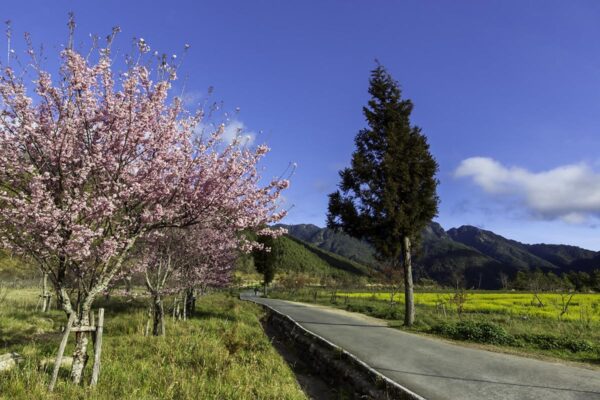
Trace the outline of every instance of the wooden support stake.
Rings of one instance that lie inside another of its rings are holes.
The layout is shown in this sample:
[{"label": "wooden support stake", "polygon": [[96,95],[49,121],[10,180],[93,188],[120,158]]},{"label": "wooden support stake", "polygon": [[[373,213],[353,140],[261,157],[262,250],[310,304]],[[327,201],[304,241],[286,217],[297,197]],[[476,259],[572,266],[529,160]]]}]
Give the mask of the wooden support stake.
[{"label": "wooden support stake", "polygon": [[71,329],[71,332],[77,333],[82,332],[92,332],[96,331],[96,327],[92,326],[81,326],[79,327],[75,327]]},{"label": "wooden support stake", "polygon": [[49,303],[47,285],[47,280],[48,274],[44,272],[43,279],[43,310],[41,311],[45,312],[49,311]]},{"label": "wooden support stake", "polygon": [[93,327],[95,326],[95,315],[94,311],[90,311],[89,320],[89,325]]},{"label": "wooden support stake", "polygon": [[94,386],[97,384],[100,371],[100,362],[102,342],[103,327],[104,317],[104,309],[99,307],[98,314],[98,322],[96,328],[96,338],[94,348],[94,361],[92,374],[90,386]]},{"label": "wooden support stake", "polygon": [[94,329],[91,333],[93,345],[95,346],[96,338],[96,333],[95,318],[95,314],[93,310],[91,310],[89,316],[89,325],[92,327],[94,327]]},{"label": "wooden support stake", "polygon": [[76,316],[76,312],[72,312],[69,316],[68,322],[64,332],[62,340],[60,344],[57,356],[55,361],[52,378],[49,387],[49,391],[52,392],[55,386],[58,377],[59,371],[62,361],[63,356],[67,343],[70,332]]}]

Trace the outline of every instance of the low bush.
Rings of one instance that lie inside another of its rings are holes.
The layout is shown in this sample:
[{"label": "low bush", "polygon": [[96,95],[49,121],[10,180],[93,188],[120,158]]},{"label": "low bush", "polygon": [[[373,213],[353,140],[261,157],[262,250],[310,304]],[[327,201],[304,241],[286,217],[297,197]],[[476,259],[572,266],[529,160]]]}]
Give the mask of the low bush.
[{"label": "low bush", "polygon": [[431,333],[439,334],[445,336],[458,340],[467,340],[481,343],[498,344],[512,344],[515,340],[504,328],[488,322],[462,321],[457,323],[444,323],[436,325],[430,329]]},{"label": "low bush", "polygon": [[505,329],[497,325],[487,322],[463,321],[456,323],[443,322],[432,327],[428,332],[451,338],[457,340],[464,340],[483,343],[502,345],[511,345],[521,347],[533,347],[544,350],[562,350],[574,353],[581,352],[591,352],[599,350],[589,341],[583,339],[545,334],[537,334],[529,333],[519,334],[515,336],[510,335]]},{"label": "low bush", "polygon": [[536,347],[545,350],[567,350],[574,353],[579,352],[590,352],[595,350],[593,344],[586,340],[582,339],[567,337],[563,337],[545,334],[521,334],[517,336],[517,340],[523,344]]}]

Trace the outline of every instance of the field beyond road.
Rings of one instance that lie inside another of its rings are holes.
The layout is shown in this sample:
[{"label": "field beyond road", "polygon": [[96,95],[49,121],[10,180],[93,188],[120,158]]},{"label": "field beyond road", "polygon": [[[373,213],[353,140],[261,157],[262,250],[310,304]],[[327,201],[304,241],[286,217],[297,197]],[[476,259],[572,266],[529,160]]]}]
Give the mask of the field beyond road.
[{"label": "field beyond road", "polygon": [[[480,291],[415,292],[416,322],[408,331],[429,334],[455,340],[474,342],[497,351],[585,363],[592,368],[600,367],[600,294],[576,293],[535,293]],[[326,305],[387,320],[390,326],[405,329],[402,325],[404,313],[404,293],[394,293],[393,300],[390,292],[367,291],[315,288],[306,288],[294,291],[273,291],[271,296],[277,298]]]},{"label": "field beyond road", "polygon": [[[463,306],[464,313],[499,314],[510,315],[521,318],[535,318],[539,317],[575,321],[586,319],[595,322],[600,322],[600,294],[580,293],[541,293],[537,294],[516,292],[464,292],[466,296]],[[455,293],[426,292],[424,293],[415,293],[415,302],[420,305],[440,308],[445,307],[449,310],[456,309]],[[368,299],[383,301],[389,301],[391,297],[391,292],[339,292],[337,296],[344,297]],[[394,301],[402,304],[404,300],[403,293],[395,293]],[[565,313],[561,314],[569,298],[571,298]]]}]

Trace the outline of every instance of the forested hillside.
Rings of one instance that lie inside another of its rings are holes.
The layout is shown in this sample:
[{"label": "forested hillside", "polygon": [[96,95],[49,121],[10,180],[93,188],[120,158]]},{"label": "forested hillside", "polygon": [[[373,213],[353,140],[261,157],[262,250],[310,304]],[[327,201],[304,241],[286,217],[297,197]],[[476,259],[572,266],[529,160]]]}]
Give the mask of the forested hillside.
[{"label": "forested hillside", "polygon": [[[415,247],[415,277],[432,279],[444,285],[464,284],[468,287],[493,289],[501,287],[503,277],[515,278],[518,271],[533,271],[537,269],[558,274],[574,271],[591,271],[600,267],[600,253],[573,246],[554,244],[525,244],[505,238],[493,232],[470,226],[463,226],[445,231],[437,222],[432,222],[422,233],[420,242]],[[290,236],[324,250],[355,260],[376,270],[380,268],[372,248],[366,243],[334,230],[309,224],[281,225],[287,228]]]},{"label": "forested hillside", "polygon": [[[305,273],[318,278],[322,277],[341,278],[348,278],[365,276],[369,276],[369,269],[365,266],[334,253],[319,248],[311,244],[290,236],[285,235],[275,240],[276,250],[280,256],[276,269],[278,274],[287,273]],[[244,270],[251,271],[253,267],[251,257],[244,257],[242,263]]]}]

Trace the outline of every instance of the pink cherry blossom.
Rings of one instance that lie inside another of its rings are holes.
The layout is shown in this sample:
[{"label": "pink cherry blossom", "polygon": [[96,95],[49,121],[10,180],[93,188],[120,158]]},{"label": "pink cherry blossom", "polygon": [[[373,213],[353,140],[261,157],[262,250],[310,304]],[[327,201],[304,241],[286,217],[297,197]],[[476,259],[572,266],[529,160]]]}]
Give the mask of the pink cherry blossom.
[{"label": "pink cherry blossom", "polygon": [[[56,78],[32,61],[37,75],[32,88],[28,86],[20,73],[6,66],[0,78],[0,240],[3,245],[34,258],[53,283],[64,310],[69,313],[80,310],[75,324],[87,324],[87,314],[95,298],[133,264],[123,262],[139,237],[167,228],[189,228],[197,225],[212,238],[198,243],[206,248],[217,244],[218,249],[207,251],[208,258],[186,273],[189,279],[203,279],[213,282],[225,282],[230,270],[230,239],[243,230],[260,228],[280,220],[286,213],[278,208],[278,198],[289,182],[278,178],[263,186],[256,166],[269,149],[265,145],[251,149],[236,143],[226,146],[221,139],[222,128],[201,139],[193,132],[201,121],[202,112],[191,114],[185,111],[179,98],[169,99],[169,91],[177,69],[165,60],[157,66],[158,77],[155,81],[144,56],[150,48],[140,39],[140,62],[128,64],[127,71],[113,73],[110,46],[99,50],[94,61],[69,47],[60,53],[61,66]],[[252,245],[240,243],[244,249]]]}]

